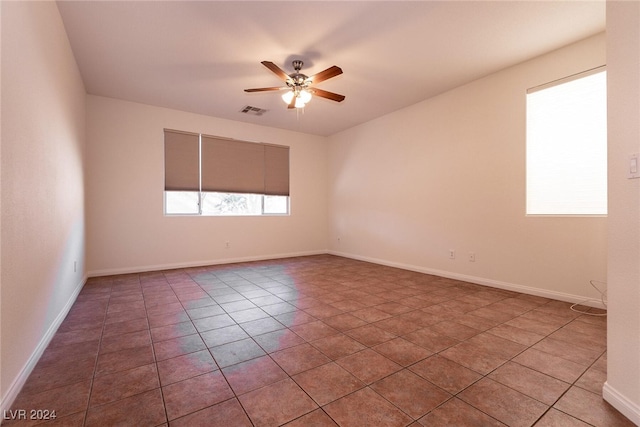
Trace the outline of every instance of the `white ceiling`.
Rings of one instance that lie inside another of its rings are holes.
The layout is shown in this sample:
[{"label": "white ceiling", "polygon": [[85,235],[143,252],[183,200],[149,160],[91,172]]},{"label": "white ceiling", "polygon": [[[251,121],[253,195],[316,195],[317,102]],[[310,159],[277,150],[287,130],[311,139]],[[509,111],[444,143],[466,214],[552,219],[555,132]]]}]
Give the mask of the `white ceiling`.
[{"label": "white ceiling", "polygon": [[[423,100],[491,73],[605,30],[605,1],[575,1],[322,1],[228,1],[124,2],[59,1],[58,6],[88,93],[218,117],[320,135],[330,135]],[[292,59],[302,59],[305,63],[302,72],[310,76],[333,65],[342,67],[344,74],[319,84],[319,88],[346,95],[341,104],[315,97],[303,111],[288,110],[277,92],[245,93],[244,88],[280,86],[282,82],[259,61],[271,60],[290,74]],[[247,105],[268,109],[263,116],[255,116],[239,113]]]}]

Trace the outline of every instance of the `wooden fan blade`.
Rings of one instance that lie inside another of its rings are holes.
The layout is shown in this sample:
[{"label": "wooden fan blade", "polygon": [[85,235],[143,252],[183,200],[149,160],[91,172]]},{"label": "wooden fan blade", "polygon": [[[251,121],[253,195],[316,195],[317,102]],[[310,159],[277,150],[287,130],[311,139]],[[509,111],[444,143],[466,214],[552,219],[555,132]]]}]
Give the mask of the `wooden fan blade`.
[{"label": "wooden fan blade", "polygon": [[295,105],[297,98],[296,96],[293,96],[291,102],[289,103],[287,108],[290,109],[291,109],[295,108]]},{"label": "wooden fan blade", "polygon": [[314,95],[334,101],[339,102],[344,101],[345,97],[346,96],[335,93],[327,91],[320,89],[315,88],[312,90]]},{"label": "wooden fan blade", "polygon": [[267,61],[262,61],[261,63],[270,70],[274,73],[282,80],[286,82],[291,80],[291,78],[279,67],[275,64],[271,62]]},{"label": "wooden fan blade", "polygon": [[279,87],[267,87],[265,88],[261,88],[245,89],[245,92],[253,92],[272,91],[276,91],[284,89],[286,89],[287,88]]},{"label": "wooden fan blade", "polygon": [[343,73],[341,68],[334,65],[331,67],[312,76],[307,79],[311,80],[314,85],[318,83],[334,77]]}]

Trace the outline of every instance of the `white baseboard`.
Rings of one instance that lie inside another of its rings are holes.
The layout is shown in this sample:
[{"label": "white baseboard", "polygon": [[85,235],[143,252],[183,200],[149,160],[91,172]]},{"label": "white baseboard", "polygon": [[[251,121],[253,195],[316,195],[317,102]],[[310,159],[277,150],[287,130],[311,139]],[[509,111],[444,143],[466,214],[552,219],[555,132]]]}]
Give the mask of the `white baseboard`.
[{"label": "white baseboard", "polygon": [[584,305],[599,308],[604,308],[600,302],[595,300],[585,301],[585,297],[581,296],[521,285],[505,282],[474,276],[470,276],[452,272],[422,267],[375,258],[356,255],[335,251],[328,251],[327,253],[334,255],[373,263],[432,275],[483,285],[500,289],[523,293],[571,303],[580,303]]},{"label": "white baseboard", "polygon": [[70,310],[87,280],[87,276],[84,276],[79,284],[77,284],[72,294],[60,312],[56,317],[41,339],[36,347],[16,378],[12,382],[9,387],[6,394],[2,398],[0,402],[0,414],[5,414],[5,411],[8,411],[47,347]]},{"label": "white baseboard", "polygon": [[147,272],[184,268],[199,267],[213,265],[217,265],[256,261],[268,260],[306,256],[327,254],[327,250],[320,250],[316,251],[310,251],[290,253],[261,255],[235,258],[225,258],[210,260],[164,264],[130,267],[88,271],[88,277],[96,277],[123,274]]},{"label": "white baseboard", "polygon": [[640,426],[640,406],[636,403],[632,402],[623,395],[618,392],[617,390],[610,386],[608,382],[605,382],[603,389],[603,398],[616,409],[635,424]]}]

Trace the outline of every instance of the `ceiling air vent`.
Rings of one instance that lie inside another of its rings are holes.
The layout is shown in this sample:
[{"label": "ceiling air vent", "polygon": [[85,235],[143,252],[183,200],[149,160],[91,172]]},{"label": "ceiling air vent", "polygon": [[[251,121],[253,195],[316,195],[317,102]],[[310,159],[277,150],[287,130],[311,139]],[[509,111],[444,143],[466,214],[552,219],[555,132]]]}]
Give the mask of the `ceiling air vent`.
[{"label": "ceiling air vent", "polygon": [[265,109],[260,108],[252,106],[245,106],[240,112],[242,113],[259,116],[263,115],[267,110]]}]

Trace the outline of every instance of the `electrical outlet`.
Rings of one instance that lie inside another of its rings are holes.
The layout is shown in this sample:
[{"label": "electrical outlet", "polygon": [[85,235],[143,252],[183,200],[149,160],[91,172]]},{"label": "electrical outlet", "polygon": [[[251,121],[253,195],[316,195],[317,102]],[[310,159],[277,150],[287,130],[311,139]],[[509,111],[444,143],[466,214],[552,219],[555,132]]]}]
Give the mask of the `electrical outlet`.
[{"label": "electrical outlet", "polygon": [[451,259],[455,259],[455,251],[454,249],[450,249],[449,252],[449,258]]},{"label": "electrical outlet", "polygon": [[629,163],[628,178],[631,179],[636,178],[640,178],[640,153],[634,153],[629,156]]},{"label": "electrical outlet", "polygon": [[474,252],[469,252],[469,262],[475,262],[476,258],[476,256]]}]

